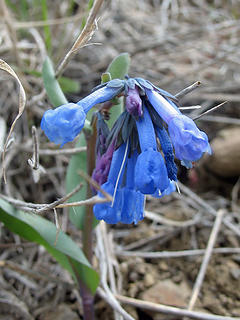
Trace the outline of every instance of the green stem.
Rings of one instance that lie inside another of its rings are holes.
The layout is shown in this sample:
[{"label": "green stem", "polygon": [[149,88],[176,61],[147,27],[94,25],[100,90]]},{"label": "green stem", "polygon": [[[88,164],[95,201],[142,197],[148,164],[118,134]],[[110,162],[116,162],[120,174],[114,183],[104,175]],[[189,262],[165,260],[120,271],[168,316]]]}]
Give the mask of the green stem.
[{"label": "green stem", "polygon": [[[92,261],[92,256],[93,250],[92,246],[93,242],[93,222],[94,218],[93,213],[93,205],[89,206],[86,206],[86,210],[84,223],[83,236],[83,251],[86,257],[91,264]],[[87,172],[90,177],[95,167],[95,148],[97,132],[96,127],[96,122],[95,120],[92,126],[93,128],[92,135],[89,131],[85,131],[85,135],[87,144]],[[84,315],[84,319],[89,320],[94,320],[94,304],[93,306],[94,299],[93,295],[89,291],[83,284],[80,285],[81,290],[80,290],[83,302]],[[92,194],[91,186],[88,183],[87,190],[87,198],[91,198]]]}]

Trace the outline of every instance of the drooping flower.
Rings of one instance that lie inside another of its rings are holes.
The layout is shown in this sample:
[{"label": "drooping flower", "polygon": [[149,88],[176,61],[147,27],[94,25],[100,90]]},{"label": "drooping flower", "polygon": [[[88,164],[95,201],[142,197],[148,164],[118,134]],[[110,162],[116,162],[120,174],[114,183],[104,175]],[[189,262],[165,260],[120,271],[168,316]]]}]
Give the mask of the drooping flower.
[{"label": "drooping flower", "polygon": [[135,167],[137,159],[137,150],[132,155],[127,162],[126,183],[122,190],[122,194],[123,202],[121,216],[121,222],[126,224],[137,223],[144,218],[144,210],[145,196],[141,192],[136,190],[134,179],[135,175]]},{"label": "drooping flower", "polygon": [[158,189],[162,192],[168,187],[169,183],[166,166],[161,153],[157,151],[156,135],[155,134],[153,125],[148,111],[145,106],[143,116],[136,122],[138,133],[141,153],[138,157],[135,169],[135,184],[137,189],[144,194],[154,194]]},{"label": "drooping flower", "polygon": [[[109,101],[120,94],[125,96],[125,109],[116,121],[110,132],[102,116],[100,110],[98,117],[96,151],[96,166],[92,176],[95,181],[107,192],[112,196],[113,202],[95,204],[93,210],[97,219],[106,221],[108,223],[136,223],[144,218],[144,211],[145,195],[151,195],[156,198],[160,198],[175,191],[175,184],[177,180],[177,167],[174,160],[174,156],[180,160],[182,165],[191,168],[192,162],[199,159],[204,152],[212,153],[207,135],[198,129],[194,122],[179,111],[177,99],[169,93],[155,86],[150,82],[141,78],[127,78],[124,80],[115,79],[99,86],[89,95],[75,104],[68,104],[46,112],[42,120],[41,126],[51,141],[62,145],[76,137],[83,127],[87,112],[96,104]],[[98,196],[103,197],[100,191]]]},{"label": "drooping flower", "polygon": [[172,142],[175,150],[175,154],[178,159],[181,160],[195,161],[200,159],[203,153],[206,152],[211,153],[211,148],[210,148],[207,135],[203,132],[199,130],[193,120],[186,116],[182,115],[175,105],[166,98],[165,98],[159,93],[153,90],[146,89],[146,93],[149,100],[151,104],[157,112],[162,119],[166,122],[170,136]]},{"label": "drooping flower", "polygon": [[[101,187],[114,198],[112,202],[103,203],[99,204],[95,204],[93,209],[96,219],[103,220],[109,223],[113,224],[118,222],[121,220],[121,216],[123,201],[122,193],[120,187],[122,182],[123,174],[126,165],[126,161],[127,155],[129,151],[129,147],[128,144],[122,144],[113,154],[111,165],[107,181]],[[102,196],[100,192],[99,191],[99,195]]]},{"label": "drooping flower", "polygon": [[[113,201],[101,204],[95,204],[93,210],[96,218],[112,224],[119,222],[127,224],[136,223],[144,218],[144,206],[145,198],[144,194],[136,190],[134,180],[135,170],[134,170],[137,158],[137,152],[136,152],[128,158],[129,150],[129,143],[125,144],[122,144],[114,153],[108,178],[107,182],[100,186],[113,197]],[[103,197],[100,191],[99,196]]]},{"label": "drooping flower", "polygon": [[44,114],[41,123],[41,127],[44,132],[49,139],[51,141],[62,146],[66,143],[74,140],[75,137],[79,134],[83,127],[86,119],[86,114],[91,108],[97,104],[110,100],[120,93],[124,88],[124,84],[122,80],[115,79],[109,82],[103,87],[100,87],[93,92],[89,95],[81,100],[77,104],[69,103],[52,110],[47,110]]},{"label": "drooping flower", "polygon": [[48,110],[45,112],[41,122],[41,128],[49,139],[51,141],[62,146],[66,143],[74,140],[75,137],[79,134],[83,127],[85,122],[86,115],[82,107],[78,105],[73,103],[69,103],[61,106],[53,110]]}]

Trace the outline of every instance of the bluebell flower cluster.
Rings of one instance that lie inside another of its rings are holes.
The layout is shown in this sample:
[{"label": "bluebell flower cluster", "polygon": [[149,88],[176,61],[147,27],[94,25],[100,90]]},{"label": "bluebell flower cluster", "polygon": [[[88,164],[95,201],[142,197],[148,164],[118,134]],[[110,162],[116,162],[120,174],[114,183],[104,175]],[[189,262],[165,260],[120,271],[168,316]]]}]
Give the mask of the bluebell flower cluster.
[{"label": "bluebell flower cluster", "polygon": [[[177,99],[169,93],[155,86],[150,82],[141,78],[128,78],[124,80],[115,79],[99,86],[89,95],[75,104],[70,103],[45,112],[42,120],[41,127],[50,140],[61,145],[73,140],[83,128],[87,112],[96,104],[108,101],[119,95],[125,95],[125,109],[119,117],[110,131],[100,112],[98,114],[98,136],[96,146],[96,167],[93,173],[93,179],[107,192],[112,196],[113,201],[94,205],[94,213],[97,219],[113,224],[119,222],[129,224],[136,223],[144,218],[144,210],[145,196],[150,195],[159,198],[174,192],[177,179],[177,167],[175,163],[175,157],[180,160],[182,164],[189,168],[192,162],[200,159],[204,152],[211,153],[207,135],[198,129],[194,121],[179,111]],[[98,196],[103,197],[100,191]]]}]

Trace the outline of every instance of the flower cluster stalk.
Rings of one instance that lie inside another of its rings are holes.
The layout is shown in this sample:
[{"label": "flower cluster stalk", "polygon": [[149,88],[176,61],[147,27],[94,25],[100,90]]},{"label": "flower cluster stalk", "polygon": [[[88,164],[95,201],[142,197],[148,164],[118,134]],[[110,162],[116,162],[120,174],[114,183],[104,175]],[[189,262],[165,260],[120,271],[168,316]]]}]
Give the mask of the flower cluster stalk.
[{"label": "flower cluster stalk", "polygon": [[[84,227],[82,232],[83,238],[83,251],[90,264],[92,262],[92,257],[93,247],[92,249],[93,241],[93,222],[94,218],[93,211],[93,205],[86,206],[86,210],[84,222]],[[90,177],[95,167],[95,150],[96,138],[97,134],[95,120],[92,125],[92,134],[88,131],[84,131],[87,144],[87,172]],[[80,293],[82,298],[83,304],[84,319],[89,320],[94,320],[94,297],[89,290],[83,283],[79,283],[80,287]],[[92,189],[89,183],[87,186],[87,190],[86,199],[92,197]]]}]

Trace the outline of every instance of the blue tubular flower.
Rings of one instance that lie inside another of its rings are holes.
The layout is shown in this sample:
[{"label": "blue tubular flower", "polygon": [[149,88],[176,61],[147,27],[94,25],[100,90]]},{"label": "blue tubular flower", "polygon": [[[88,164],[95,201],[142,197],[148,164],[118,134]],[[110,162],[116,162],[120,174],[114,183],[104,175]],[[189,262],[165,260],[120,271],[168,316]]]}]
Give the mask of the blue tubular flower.
[{"label": "blue tubular flower", "polygon": [[207,152],[211,155],[211,149],[209,144],[207,135],[202,131],[199,130],[193,121],[193,120],[183,115],[180,115],[171,119],[168,125],[168,130],[175,149],[175,154],[178,159],[181,160],[195,161],[200,159],[203,152]]},{"label": "blue tubular flower", "polygon": [[71,103],[66,104],[59,107],[53,110],[48,110],[44,113],[41,124],[41,128],[49,139],[51,141],[62,146],[66,143],[74,140],[75,137],[79,134],[83,127],[86,118],[86,114],[94,105],[110,100],[120,93],[124,88],[124,84],[122,80],[116,79],[109,82],[78,102],[77,104]]},{"label": "blue tubular flower", "polygon": [[41,123],[41,128],[49,139],[51,141],[62,146],[69,141],[73,141],[75,137],[79,134],[83,127],[85,121],[86,115],[82,107],[78,105],[73,103],[69,103],[52,110],[47,110],[44,114]]},{"label": "blue tubular flower", "polygon": [[[119,187],[121,185],[124,169],[126,165],[126,159],[128,152],[128,144],[122,144],[113,154],[113,156],[109,173],[107,182],[100,186],[107,192],[113,196],[113,203],[109,202],[101,204],[94,204],[93,211],[97,220],[103,220],[108,223],[114,224],[121,220],[121,214],[123,202],[122,193]],[[99,191],[98,195],[102,197],[102,195]]]},{"label": "blue tubular flower", "polygon": [[157,147],[154,129],[151,118],[148,111],[145,106],[143,116],[136,122],[141,150],[143,152],[138,156],[135,171],[135,184],[137,189],[144,194],[154,194],[159,188],[161,192],[167,188],[169,184],[169,181],[165,164],[163,158],[159,152],[157,151]]},{"label": "blue tubular flower", "polygon": [[175,107],[165,98],[162,95],[155,91],[146,89],[146,93],[149,100],[152,105],[162,119],[168,124],[171,119],[176,116],[181,115],[180,111],[178,110],[177,106]]},{"label": "blue tubular flower", "polygon": [[165,162],[168,174],[169,179],[172,180],[177,181],[177,167],[174,161],[174,156],[172,144],[167,132],[165,128],[162,128],[156,127],[157,136],[158,136],[162,149],[163,155],[164,153]]},{"label": "blue tubular flower", "polygon": [[175,150],[176,157],[180,160],[195,161],[201,158],[203,152],[207,152],[211,154],[211,149],[209,144],[207,135],[203,132],[198,129],[193,120],[186,116],[182,115],[173,102],[169,101],[155,91],[150,90],[146,90],[147,97],[154,108],[160,116],[168,125],[168,129],[170,136],[172,142]]},{"label": "blue tubular flower", "polygon": [[137,223],[144,218],[144,205],[145,199],[144,195],[140,192],[135,190],[134,179],[134,170],[137,158],[137,153],[136,150],[129,160],[128,161],[127,163],[127,167],[126,186],[122,188],[122,195],[123,201],[121,217],[121,222],[126,224]]},{"label": "blue tubular flower", "polygon": [[118,79],[114,80],[110,81],[104,86],[94,91],[89,95],[84,98],[77,103],[77,104],[81,106],[85,112],[86,113],[95,105],[99,103],[102,103],[110,100],[120,93],[123,90],[124,86],[124,82]]}]

